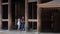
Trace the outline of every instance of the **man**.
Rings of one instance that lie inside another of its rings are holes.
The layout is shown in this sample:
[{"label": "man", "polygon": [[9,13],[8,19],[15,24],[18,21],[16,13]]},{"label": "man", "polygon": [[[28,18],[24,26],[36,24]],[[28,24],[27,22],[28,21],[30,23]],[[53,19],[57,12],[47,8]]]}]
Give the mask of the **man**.
[{"label": "man", "polygon": [[21,21],[22,25],[22,30],[25,31],[25,21],[23,16],[22,18],[22,23]]}]

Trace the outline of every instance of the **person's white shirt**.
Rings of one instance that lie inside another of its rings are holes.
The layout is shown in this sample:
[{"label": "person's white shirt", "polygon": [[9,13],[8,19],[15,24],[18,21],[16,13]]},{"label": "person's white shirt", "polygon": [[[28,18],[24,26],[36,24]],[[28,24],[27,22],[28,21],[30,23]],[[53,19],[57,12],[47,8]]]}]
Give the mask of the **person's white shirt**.
[{"label": "person's white shirt", "polygon": [[18,18],[18,22],[17,23],[18,27],[18,31],[20,28],[20,18]]},{"label": "person's white shirt", "polygon": [[20,18],[18,18],[17,26],[18,25],[20,25]]}]

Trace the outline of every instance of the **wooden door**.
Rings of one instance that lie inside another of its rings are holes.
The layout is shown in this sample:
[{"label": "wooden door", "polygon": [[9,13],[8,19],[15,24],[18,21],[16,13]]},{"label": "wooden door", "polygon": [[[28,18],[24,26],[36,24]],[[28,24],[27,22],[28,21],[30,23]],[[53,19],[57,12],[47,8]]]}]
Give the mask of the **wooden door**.
[{"label": "wooden door", "polygon": [[42,30],[40,31],[45,32],[60,32],[60,10],[56,8],[52,8],[50,9],[44,9],[43,8],[41,17],[42,19],[42,26],[41,24],[42,28],[41,27]]}]

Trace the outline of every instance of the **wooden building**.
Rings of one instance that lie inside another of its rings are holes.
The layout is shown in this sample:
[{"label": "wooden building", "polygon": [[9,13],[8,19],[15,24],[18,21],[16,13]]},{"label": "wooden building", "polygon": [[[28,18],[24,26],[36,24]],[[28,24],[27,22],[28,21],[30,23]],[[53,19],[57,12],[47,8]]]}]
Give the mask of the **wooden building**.
[{"label": "wooden building", "polygon": [[38,32],[60,32],[60,22],[59,24],[60,20],[59,22],[60,18],[59,19],[60,15],[60,0],[0,0],[0,29],[6,29],[10,30],[12,27],[14,30],[13,26],[14,28],[17,22],[17,16],[24,16],[25,18],[25,27],[26,31],[31,30],[29,29],[36,30]]},{"label": "wooden building", "polygon": [[[44,3],[40,3],[42,2],[38,0],[37,3],[37,14],[38,12],[37,16],[38,18],[37,19],[38,22],[36,23],[40,25],[37,25],[37,31],[48,32],[60,32],[60,17],[59,19],[60,15],[60,0],[52,0]],[[38,17],[38,16],[39,16],[40,17]],[[40,28],[39,29],[39,27],[40,27]]]}]

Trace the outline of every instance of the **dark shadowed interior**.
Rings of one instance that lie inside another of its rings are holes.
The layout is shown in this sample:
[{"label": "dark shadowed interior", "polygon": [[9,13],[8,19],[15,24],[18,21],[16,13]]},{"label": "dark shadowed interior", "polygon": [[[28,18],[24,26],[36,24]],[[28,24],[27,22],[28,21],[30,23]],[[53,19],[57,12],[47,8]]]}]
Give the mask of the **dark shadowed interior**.
[{"label": "dark shadowed interior", "polygon": [[[18,15],[19,17],[24,16],[25,17],[25,0],[12,0],[12,4],[11,3],[12,29],[16,29],[18,27],[16,25],[17,22],[15,21],[15,19],[18,19]],[[16,22],[16,23],[15,23]]]},{"label": "dark shadowed interior", "polygon": [[60,26],[59,28],[60,24],[60,20],[59,22],[60,18],[60,12],[59,8],[49,8],[45,9],[42,9],[41,17],[42,21],[42,25],[41,23],[42,29],[41,27],[42,30],[40,31],[45,32],[60,32]]}]

